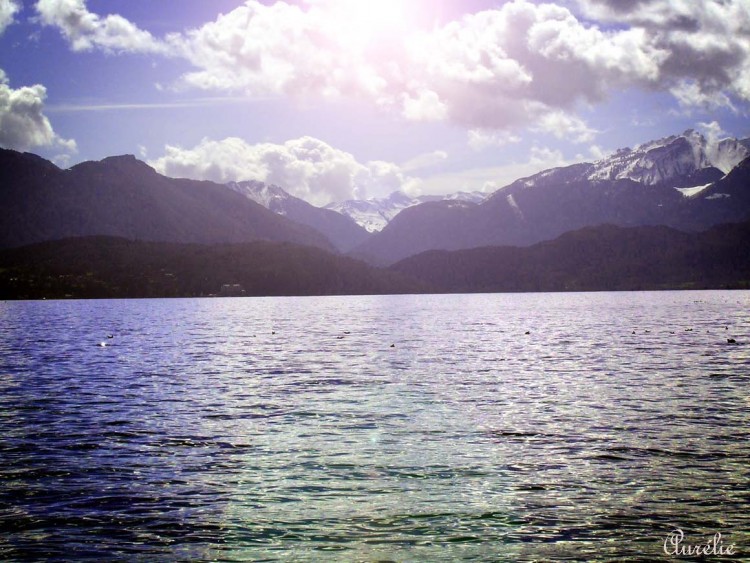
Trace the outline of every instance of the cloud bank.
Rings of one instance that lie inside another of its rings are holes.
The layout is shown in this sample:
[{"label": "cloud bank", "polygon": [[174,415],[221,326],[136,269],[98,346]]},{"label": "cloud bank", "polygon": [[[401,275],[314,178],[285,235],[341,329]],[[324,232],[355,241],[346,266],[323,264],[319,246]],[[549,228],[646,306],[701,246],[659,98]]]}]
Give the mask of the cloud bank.
[{"label": "cloud bank", "polygon": [[210,180],[221,183],[232,181],[255,180],[280,186],[293,195],[316,205],[324,205],[332,201],[359,199],[388,194],[401,189],[409,191],[415,189],[417,181],[405,175],[404,171],[395,164],[381,161],[360,163],[351,154],[334,148],[322,141],[311,137],[303,137],[280,144],[264,143],[251,145],[239,138],[234,137],[218,141],[205,139],[191,150],[175,146],[166,146],[165,155],[148,163],[160,172],[168,176]]},{"label": "cloud bank", "polygon": [[[252,0],[202,26],[157,39],[116,14],[101,17],[88,11],[83,0],[39,0],[35,6],[44,24],[58,27],[73,49],[159,53],[187,60],[195,68],[181,77],[176,87],[255,95],[310,96],[357,96],[413,121],[446,121],[478,132],[501,131],[514,132],[526,127],[581,143],[590,142],[597,132],[575,115],[582,106],[603,102],[612,92],[633,88],[671,93],[682,107],[734,107],[750,103],[750,4],[745,0],[707,0],[700,2],[681,0],[572,0],[564,6],[520,0],[507,1],[496,8],[466,15],[437,28],[404,27],[382,19],[375,21],[376,9],[357,4],[363,13],[358,15],[345,0],[307,0],[296,5],[282,0],[268,5]],[[484,133],[469,135],[475,147],[490,146],[503,138]],[[413,0],[423,12],[435,7],[426,0]]]}]

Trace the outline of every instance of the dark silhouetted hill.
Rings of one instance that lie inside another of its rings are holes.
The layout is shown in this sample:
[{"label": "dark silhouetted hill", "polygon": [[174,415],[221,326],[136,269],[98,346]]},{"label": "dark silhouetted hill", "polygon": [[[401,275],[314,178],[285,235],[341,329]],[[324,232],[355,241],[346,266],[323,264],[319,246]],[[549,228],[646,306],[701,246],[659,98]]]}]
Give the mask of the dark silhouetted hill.
[{"label": "dark silhouetted hill", "polygon": [[[225,294],[262,296],[406,293],[424,291],[424,286],[397,273],[374,268],[362,262],[310,247],[263,241],[238,244],[207,245],[132,241],[114,237],[84,237],[39,243],[25,247],[0,250],[0,299],[82,298],[159,297],[189,297]],[[238,283],[244,292],[235,287]]]},{"label": "dark silhouetted hill", "polygon": [[717,226],[702,233],[688,233],[662,226],[624,228],[609,225],[586,228],[565,234],[554,240],[527,247],[488,247],[456,251],[430,251],[405,259],[392,266],[392,270],[409,276],[447,292],[518,292],[738,288],[750,288],[750,222]]},{"label": "dark silhouetted hill", "polygon": [[314,229],[296,223],[276,214],[222,185],[214,183],[164,177],[132,156],[110,157],[98,162],[84,162],[65,171],[35,155],[0,149],[0,247],[14,247],[37,242],[77,236],[98,235],[116,236],[140,240],[178,242],[211,243],[265,240],[303,244],[332,250],[330,242]]}]

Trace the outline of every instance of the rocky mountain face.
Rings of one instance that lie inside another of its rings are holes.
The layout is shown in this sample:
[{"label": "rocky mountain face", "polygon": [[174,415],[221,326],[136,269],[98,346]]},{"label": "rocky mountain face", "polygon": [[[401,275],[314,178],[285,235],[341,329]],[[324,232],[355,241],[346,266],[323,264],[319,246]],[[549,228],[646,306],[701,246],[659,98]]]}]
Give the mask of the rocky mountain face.
[{"label": "rocky mountain face", "polygon": [[313,228],[327,237],[337,250],[341,252],[347,252],[365,241],[369,234],[363,227],[359,225],[350,217],[329,209],[316,207],[299,198],[294,197],[280,187],[257,181],[229,182],[227,187],[270,210],[291,220]]},{"label": "rocky mountain face", "polygon": [[462,201],[478,203],[488,195],[481,192],[458,192],[446,195],[427,195],[412,197],[400,191],[396,191],[384,198],[374,198],[366,200],[348,200],[343,202],[328,204],[326,208],[335,211],[352,219],[370,233],[380,232],[397,215],[405,209],[424,203],[436,201]]},{"label": "rocky mountain face", "polygon": [[378,264],[389,264],[418,253],[433,249],[454,250],[485,246],[508,245],[525,246],[555,238],[565,232],[605,223],[622,226],[665,225],[684,230],[701,230],[720,223],[744,220],[750,216],[750,142],[731,139],[712,144],[697,132],[689,132],[644,144],[632,149],[623,149],[603,160],[547,170],[503,187],[479,204],[446,201],[425,203],[404,210],[380,232],[354,250],[354,255]]},{"label": "rocky mountain face", "polygon": [[242,242],[261,240],[298,243],[333,250],[328,240],[315,230],[280,216],[220,184],[165,177],[132,156],[111,157],[97,162],[84,162],[65,171],[36,155],[0,149],[0,207],[3,211],[0,220],[0,247],[13,247],[42,241],[89,235],[119,236],[134,240],[205,243]]}]

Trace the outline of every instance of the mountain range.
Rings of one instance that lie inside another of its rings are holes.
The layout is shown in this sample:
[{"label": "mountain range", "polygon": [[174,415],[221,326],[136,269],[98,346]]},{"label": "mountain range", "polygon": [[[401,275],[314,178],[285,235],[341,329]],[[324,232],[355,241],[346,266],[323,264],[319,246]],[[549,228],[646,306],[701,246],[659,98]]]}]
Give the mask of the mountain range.
[{"label": "mountain range", "polygon": [[488,247],[457,251],[430,251],[406,259],[386,269],[372,267],[362,262],[311,247],[265,241],[237,244],[206,245],[136,241],[110,237],[86,237],[44,242],[18,248],[0,249],[0,299],[235,296],[240,295],[325,295],[401,293],[433,293],[693,289],[750,289],[750,256],[745,245],[750,238],[750,222],[716,226],[706,232],[688,233],[662,226],[630,227],[601,226],[587,227],[529,247]]},{"label": "mountain range", "polygon": [[0,206],[3,210],[0,222],[0,248],[76,236],[99,235],[117,236],[137,240],[195,243],[243,242],[259,239],[304,244],[334,251],[328,239],[318,231],[277,214],[224,186],[210,182],[165,177],[132,156],[109,157],[97,162],[85,162],[64,170],[33,154],[0,149]]},{"label": "mountain range", "polygon": [[83,298],[142,298],[165,297],[323,295],[403,293],[426,292],[426,285],[396,272],[375,268],[357,260],[312,247],[279,242],[261,241],[233,244],[195,244],[137,241],[114,237],[77,237],[39,243],[18,248],[0,249],[0,299]]},{"label": "mountain range", "polygon": [[270,210],[291,220],[313,228],[328,238],[328,239],[339,252],[347,252],[362,243],[368,236],[368,231],[357,223],[350,217],[329,209],[316,207],[301,199],[293,196],[278,186],[266,184],[258,181],[228,182],[227,187]]},{"label": "mountain range", "polygon": [[498,245],[528,246],[583,227],[604,224],[624,226],[664,225],[687,231],[703,230],[717,224],[746,220],[750,215],[750,140],[726,140],[712,144],[698,132],[687,131],[683,134],[647,143],[632,149],[623,149],[603,160],[551,169],[516,181],[498,190],[479,204],[460,201],[444,201],[430,202],[405,209],[380,232],[375,234],[354,250],[354,255],[377,264],[390,264],[428,250],[455,250]]},{"label": "mountain range", "polygon": [[391,270],[450,293],[495,292],[609,291],[680,289],[750,289],[750,254],[747,250],[747,243],[750,239],[750,221],[716,226],[704,232],[690,233],[662,226],[622,227],[607,225],[586,228],[566,233],[554,240],[541,242],[528,247],[487,247],[453,251],[429,251],[405,259],[392,266]]},{"label": "mountain range", "polygon": [[395,217],[403,210],[424,203],[436,201],[464,201],[474,203],[480,203],[488,194],[477,191],[469,192],[461,191],[446,195],[424,195],[413,197],[408,195],[401,191],[396,191],[383,198],[373,198],[365,200],[348,200],[327,205],[326,208],[332,210],[349,217],[371,234],[381,231]]},{"label": "mountain range", "polygon": [[[557,251],[576,253],[581,244],[596,250],[601,258],[589,257],[592,261],[607,259],[607,247],[617,248],[617,235],[632,237],[627,252],[659,259],[653,248],[663,245],[685,254],[672,238],[627,231],[586,229],[606,224],[625,228],[668,227],[686,233],[698,233],[719,225],[750,220],[750,140],[727,139],[715,142],[692,130],[620,151],[598,161],[550,169],[518,180],[488,195],[474,193],[414,198],[399,192],[378,200],[344,202],[337,207],[342,211],[315,207],[278,187],[252,181],[225,184],[165,177],[131,155],[110,157],[97,162],[85,162],[64,170],[36,155],[0,149],[0,249],[80,237],[118,237],[137,242],[216,245],[269,241],[318,248],[314,254],[281,251],[291,272],[295,270],[294,259],[310,265],[310,256],[340,272],[360,268],[358,260],[335,265],[321,255],[346,254],[378,266],[396,265],[395,270],[434,288],[466,291],[510,289],[513,283],[479,283],[482,268],[500,277],[512,274],[496,269],[516,255],[506,247],[531,247],[564,236]],[[723,235],[745,254],[746,231],[727,229]],[[668,262],[676,277],[663,283],[692,283],[683,264]],[[455,264],[465,264],[464,285],[450,280],[450,272],[462,269]],[[580,280],[574,281],[568,274],[568,286],[545,282],[544,287],[588,287]],[[722,283],[742,283],[742,276],[725,275]],[[536,265],[539,280],[548,280],[544,265]],[[435,254],[431,251],[467,251],[471,254]],[[320,291],[322,276],[308,281]],[[565,239],[570,232],[589,233]],[[377,278],[376,270],[359,270]],[[627,262],[622,255],[615,260],[616,264]],[[159,254],[162,250],[151,248],[146,252]],[[689,239],[700,246],[706,241]],[[534,285],[528,278],[522,287]],[[233,251],[223,255],[236,259]]]}]

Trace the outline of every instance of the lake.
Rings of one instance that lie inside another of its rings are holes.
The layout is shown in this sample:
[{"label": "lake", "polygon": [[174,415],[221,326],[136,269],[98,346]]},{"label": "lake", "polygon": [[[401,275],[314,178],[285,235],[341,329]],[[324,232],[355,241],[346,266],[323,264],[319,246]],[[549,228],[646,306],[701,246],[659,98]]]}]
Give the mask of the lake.
[{"label": "lake", "polygon": [[713,542],[746,558],[750,552],[750,291],[675,292],[0,302],[0,560],[440,561],[625,560],[669,559],[664,550]]}]

